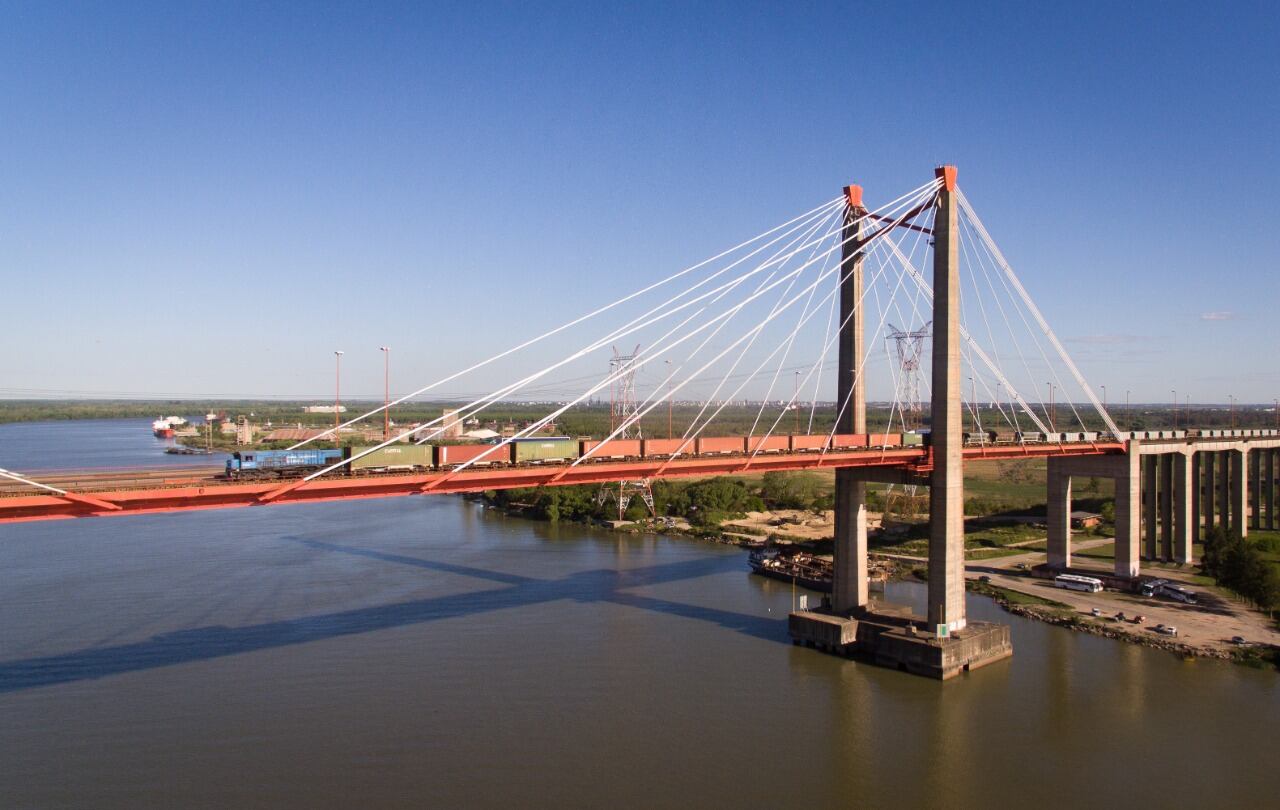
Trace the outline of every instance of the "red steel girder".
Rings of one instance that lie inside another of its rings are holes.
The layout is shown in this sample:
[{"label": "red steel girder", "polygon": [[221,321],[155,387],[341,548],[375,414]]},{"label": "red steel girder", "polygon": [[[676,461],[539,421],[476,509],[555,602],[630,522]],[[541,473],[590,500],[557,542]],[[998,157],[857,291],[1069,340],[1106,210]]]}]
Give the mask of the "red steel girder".
[{"label": "red steel girder", "polygon": [[[928,451],[917,446],[837,452],[760,454],[752,458],[741,456],[699,457],[588,463],[571,468],[561,465],[469,469],[447,478],[442,472],[316,479],[264,503],[280,504],[420,494],[437,482],[431,493],[461,493],[508,488],[600,483],[649,477],[665,465],[662,477],[683,477],[842,467],[895,467],[928,468]],[[263,504],[262,495],[280,489],[279,482],[225,482],[211,479],[201,484],[74,493],[67,497],[52,495],[23,495],[0,498],[0,523],[238,507]],[[1124,453],[1124,444],[1099,442],[1090,444],[1010,445],[964,448],[967,460],[1047,457],[1055,455],[1095,455]]]}]

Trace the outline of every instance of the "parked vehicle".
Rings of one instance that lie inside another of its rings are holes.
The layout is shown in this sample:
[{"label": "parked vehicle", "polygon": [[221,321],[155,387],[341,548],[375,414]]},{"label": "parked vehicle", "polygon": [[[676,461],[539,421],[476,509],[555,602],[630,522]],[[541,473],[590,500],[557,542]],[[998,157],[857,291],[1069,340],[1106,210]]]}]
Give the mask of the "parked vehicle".
[{"label": "parked vehicle", "polygon": [[1061,574],[1054,578],[1055,587],[1073,590],[1088,592],[1098,592],[1103,590],[1103,584],[1101,580],[1096,578],[1070,574]]},{"label": "parked vehicle", "polygon": [[1157,624],[1153,629],[1158,633],[1174,637],[1178,636],[1178,631],[1176,627],[1162,624]]}]

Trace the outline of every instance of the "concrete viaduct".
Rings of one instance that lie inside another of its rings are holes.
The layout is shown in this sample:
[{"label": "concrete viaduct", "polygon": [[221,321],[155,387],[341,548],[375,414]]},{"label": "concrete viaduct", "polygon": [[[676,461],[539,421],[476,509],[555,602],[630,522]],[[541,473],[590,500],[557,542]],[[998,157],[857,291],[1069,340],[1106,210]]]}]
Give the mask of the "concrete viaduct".
[{"label": "concrete viaduct", "polygon": [[1276,501],[1280,458],[1280,436],[1256,437],[1204,437],[1173,440],[1130,440],[1126,454],[1049,458],[1047,487],[1048,565],[1067,569],[1072,564],[1070,547],[1072,479],[1076,477],[1112,478],[1115,483],[1115,576],[1132,578],[1140,574],[1140,559],[1194,563],[1193,544],[1218,525],[1247,537],[1248,529],[1277,529]]}]

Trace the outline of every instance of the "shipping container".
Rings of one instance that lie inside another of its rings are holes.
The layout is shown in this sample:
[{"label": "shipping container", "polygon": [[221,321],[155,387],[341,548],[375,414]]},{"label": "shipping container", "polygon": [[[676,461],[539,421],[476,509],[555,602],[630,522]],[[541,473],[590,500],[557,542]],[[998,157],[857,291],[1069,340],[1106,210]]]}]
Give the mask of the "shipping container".
[{"label": "shipping container", "polygon": [[696,451],[695,440],[678,438],[666,439],[649,438],[643,440],[642,451],[643,458],[662,458],[669,457],[678,451],[684,456],[693,455]]},{"label": "shipping container", "polygon": [[[872,448],[901,446],[903,439],[902,434],[870,434],[868,437],[868,446]],[[921,437],[919,444],[923,444],[923,437]],[[920,434],[910,434],[913,435],[920,436]]]},{"label": "shipping container", "polygon": [[640,439],[618,439],[603,441],[582,438],[579,442],[579,455],[586,456],[590,451],[592,459],[616,459],[637,458],[641,456],[642,446]]},{"label": "shipping container", "polygon": [[793,452],[820,452],[828,443],[829,436],[825,434],[819,435],[795,435],[791,437],[791,448]]},{"label": "shipping container", "polygon": [[[645,439],[641,449],[645,458],[667,458],[680,449],[681,456],[692,456],[696,451],[695,439]],[[681,451],[681,445],[685,446]]]},{"label": "shipping container", "polygon": [[[399,470],[430,469],[434,464],[433,446],[428,444],[419,445],[411,444],[396,444],[373,451],[365,456],[350,462],[351,470]],[[346,449],[343,457],[349,460],[370,447],[353,446]]]},{"label": "shipping container", "polygon": [[534,464],[555,462],[579,458],[579,446],[577,441],[568,437],[549,437],[541,438],[516,439],[510,444],[513,449],[512,461],[517,464]]},{"label": "shipping container", "polygon": [[[890,436],[899,438],[901,444],[905,446],[923,446],[925,442],[925,435],[918,433],[908,433],[904,434],[879,434],[872,437],[872,444],[875,446],[893,446],[883,442],[878,442],[874,440],[877,436]],[[967,438],[970,434],[965,434]]]},{"label": "shipping container", "polygon": [[746,437],[698,437],[697,442],[697,455],[718,455],[738,453],[744,453],[746,446]]},{"label": "shipping container", "polygon": [[832,438],[832,449],[848,449],[867,448],[868,436],[865,434],[835,434]]},{"label": "shipping container", "polygon": [[750,453],[774,453],[787,452],[789,449],[789,436],[772,435],[774,436],[751,436],[748,446]]},{"label": "shipping container", "polygon": [[440,467],[453,467],[475,460],[471,466],[482,466],[508,464],[511,462],[511,445],[501,447],[491,444],[468,444],[464,445],[436,445],[435,450],[435,466]]}]

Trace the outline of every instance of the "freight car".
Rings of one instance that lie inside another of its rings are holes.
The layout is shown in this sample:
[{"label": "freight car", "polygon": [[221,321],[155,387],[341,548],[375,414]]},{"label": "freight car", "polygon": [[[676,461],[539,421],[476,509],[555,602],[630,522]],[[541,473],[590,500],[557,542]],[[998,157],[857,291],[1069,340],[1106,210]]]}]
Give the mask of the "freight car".
[{"label": "freight car", "polygon": [[228,478],[240,478],[244,479],[278,477],[283,477],[317,470],[342,460],[344,451],[340,449],[299,449],[295,450],[264,450],[236,451],[226,463],[225,473]]},{"label": "freight car", "polygon": [[367,447],[354,446],[346,448],[342,457],[350,462],[346,469],[353,474],[384,472],[408,472],[418,470],[429,470],[434,466],[433,445],[402,444],[396,443],[373,451],[362,457],[353,458],[371,448]]}]

